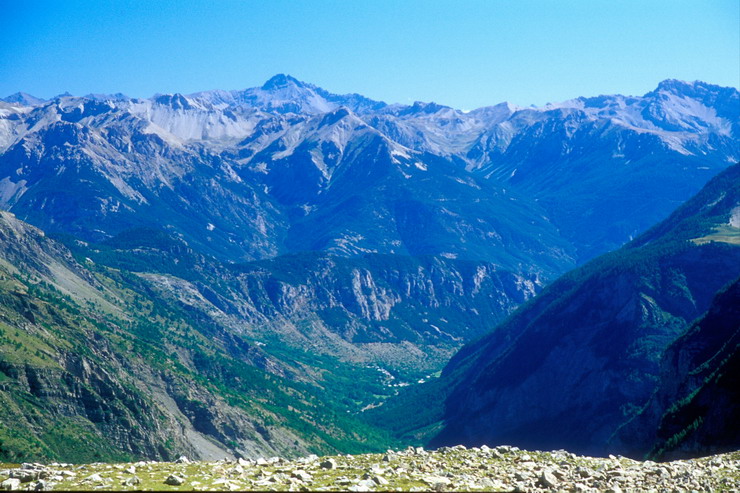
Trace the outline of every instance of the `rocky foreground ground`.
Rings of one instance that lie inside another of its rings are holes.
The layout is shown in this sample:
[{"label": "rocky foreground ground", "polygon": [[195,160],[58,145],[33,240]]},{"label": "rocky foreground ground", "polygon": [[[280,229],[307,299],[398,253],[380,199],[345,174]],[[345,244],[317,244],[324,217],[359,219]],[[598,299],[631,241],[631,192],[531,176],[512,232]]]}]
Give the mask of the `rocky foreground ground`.
[{"label": "rocky foreground ground", "polygon": [[669,463],[641,462],[621,457],[597,458],[578,456],[564,451],[546,452],[523,451],[511,446],[470,448],[459,446],[429,451],[419,448],[410,448],[404,451],[352,456],[347,455],[324,457],[311,456],[293,460],[278,458],[208,462],[192,462],[183,457],[174,463],[149,461],[115,464],[99,463],[82,465],[60,464],[24,464],[0,470],[0,487],[5,490],[211,490],[228,491],[251,490],[330,491],[568,491],[578,492],[601,491],[616,493],[626,491],[740,491],[740,452]]}]

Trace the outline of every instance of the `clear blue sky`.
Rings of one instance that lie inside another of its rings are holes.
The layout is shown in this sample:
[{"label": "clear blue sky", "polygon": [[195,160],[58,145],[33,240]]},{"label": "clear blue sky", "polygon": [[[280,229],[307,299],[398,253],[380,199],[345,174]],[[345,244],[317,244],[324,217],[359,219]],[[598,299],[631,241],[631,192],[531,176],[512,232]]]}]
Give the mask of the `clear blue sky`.
[{"label": "clear blue sky", "polygon": [[77,95],[120,92],[146,98],[158,92],[192,92],[211,89],[240,89],[257,86],[276,73],[287,73],[336,93],[356,92],[386,102],[432,101],[466,109],[508,101],[525,106],[601,94],[644,94],[666,78],[703,81],[728,86],[740,86],[740,2],[736,0],[476,0],[471,1],[363,0],[227,0],[211,1],[121,0],[59,1],[0,0],[0,97],[20,90],[45,98],[67,91]]}]

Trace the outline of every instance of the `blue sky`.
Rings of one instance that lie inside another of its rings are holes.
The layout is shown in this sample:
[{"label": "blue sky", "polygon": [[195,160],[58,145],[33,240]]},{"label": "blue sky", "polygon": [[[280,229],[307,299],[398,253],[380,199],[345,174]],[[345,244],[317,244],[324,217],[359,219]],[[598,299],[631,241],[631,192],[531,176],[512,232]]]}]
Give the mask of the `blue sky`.
[{"label": "blue sky", "polygon": [[167,92],[187,93],[211,89],[240,89],[257,86],[276,73],[287,73],[336,93],[356,92],[386,102],[432,101],[466,109],[508,101],[524,106],[600,94],[644,94],[666,78],[703,81],[728,86],[740,86],[740,2],[736,0],[542,0],[414,1],[231,0],[209,1],[182,0],[0,1],[0,97],[21,90],[45,98],[67,91],[76,94],[121,92],[139,98]]}]

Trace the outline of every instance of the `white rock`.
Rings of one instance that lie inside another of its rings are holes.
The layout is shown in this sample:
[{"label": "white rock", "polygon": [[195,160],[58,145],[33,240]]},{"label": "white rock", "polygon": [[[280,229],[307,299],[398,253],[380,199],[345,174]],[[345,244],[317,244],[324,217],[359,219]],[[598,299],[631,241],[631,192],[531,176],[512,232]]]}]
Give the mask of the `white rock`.
[{"label": "white rock", "polygon": [[138,476],[134,476],[129,478],[128,478],[122,482],[123,487],[124,486],[136,486],[140,484],[141,482],[140,478],[136,477]]},{"label": "white rock", "polygon": [[291,476],[303,482],[308,482],[312,481],[313,477],[307,472],[303,470],[294,470],[296,471],[292,471]]},{"label": "white rock", "polygon": [[361,480],[356,484],[347,488],[350,491],[358,492],[371,491],[375,489],[376,483],[370,479]]},{"label": "white rock", "polygon": [[20,479],[16,478],[10,478],[5,480],[0,483],[0,490],[18,490],[20,487],[21,482]]},{"label": "white rock", "polygon": [[549,488],[553,488],[557,485],[558,481],[554,474],[548,470],[544,470],[539,478],[539,484],[544,487]]},{"label": "white rock", "polygon": [[384,478],[381,476],[376,475],[371,478],[370,479],[378,485],[380,486],[384,486],[389,484],[389,481]]},{"label": "white rock", "polygon": [[83,482],[103,482],[103,479],[99,474],[95,473],[83,479]]},{"label": "white rock", "polygon": [[169,476],[165,479],[164,483],[168,485],[177,486],[184,484],[185,480],[183,477],[174,474]]},{"label": "white rock", "polygon": [[447,486],[451,484],[451,480],[449,478],[442,476],[426,476],[421,479],[432,487],[436,484],[440,484],[444,486]]}]

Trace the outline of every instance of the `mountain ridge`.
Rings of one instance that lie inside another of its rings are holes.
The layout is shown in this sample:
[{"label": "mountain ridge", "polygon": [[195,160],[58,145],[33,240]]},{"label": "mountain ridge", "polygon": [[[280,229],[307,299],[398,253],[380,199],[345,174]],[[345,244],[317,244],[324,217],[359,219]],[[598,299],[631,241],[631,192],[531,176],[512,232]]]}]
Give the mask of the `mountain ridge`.
[{"label": "mountain ridge", "polygon": [[[602,96],[539,109],[513,107],[505,104],[464,112],[432,103],[390,106],[354,95],[340,96],[281,74],[260,87],[241,91],[220,91],[156,96],[152,99],[61,97],[34,107],[6,105],[0,111],[0,204],[48,231],[111,237],[127,227],[142,226],[139,212],[146,207],[164,219],[168,226],[209,252],[239,260],[265,258],[292,251],[283,243],[295,221],[306,215],[323,222],[322,213],[301,190],[322,191],[335,168],[368,167],[358,162],[375,152],[384,153],[404,176],[424,175],[431,162],[442,162],[434,182],[446,187],[440,179],[469,183],[469,203],[492,195],[474,189],[487,182],[533,208],[535,220],[543,216],[573,251],[567,254],[579,263],[621,245],[669,213],[708,179],[740,156],[740,131],[733,119],[740,111],[738,91],[702,83],[688,84],[669,81],[642,97]],[[69,208],[66,217],[52,217],[62,204],[46,210],[26,190],[46,186],[51,176],[28,175],[43,163],[55,162],[61,178],[74,181],[75,168],[93,185],[78,191],[74,200],[89,202]],[[333,232],[328,244],[352,245],[347,251],[391,252],[391,245],[361,245],[356,238],[369,235],[373,216],[364,212],[360,230]],[[494,229],[468,224],[444,224],[443,230],[477,230],[473,235],[502,235]],[[444,212],[435,205],[440,196],[423,197],[446,223],[466,216],[459,211]],[[375,135],[374,150],[346,156],[345,148],[363,149],[368,134]],[[506,215],[508,207],[501,203],[477,216]],[[356,172],[346,187],[365,186],[366,174]],[[184,205],[192,221],[186,221],[174,211]],[[619,199],[631,214],[616,216]],[[210,197],[199,198],[193,189],[208,190]],[[204,243],[201,231],[208,229],[213,240]],[[377,206],[390,211],[396,207],[388,203]],[[101,228],[86,223],[92,216]],[[648,194],[635,194],[644,187]]]},{"label": "mountain ridge", "polygon": [[658,226],[643,235],[652,242],[639,238],[620,250],[598,258],[554,282],[490,334],[459,351],[443,372],[453,389],[446,399],[447,427],[434,439],[437,445],[462,440],[493,444],[501,440],[541,447],[564,446],[574,450],[608,451],[636,455],[648,453],[647,444],[637,438],[651,432],[642,429],[632,436],[633,441],[611,441],[619,426],[646,403],[660,377],[659,356],[700,316],[710,309],[714,294],[739,275],[740,251],[736,244],[721,242],[698,243],[690,241],[727,222],[740,202],[740,165],[735,165],[716,177],[696,196],[664,222],[676,227]]}]

